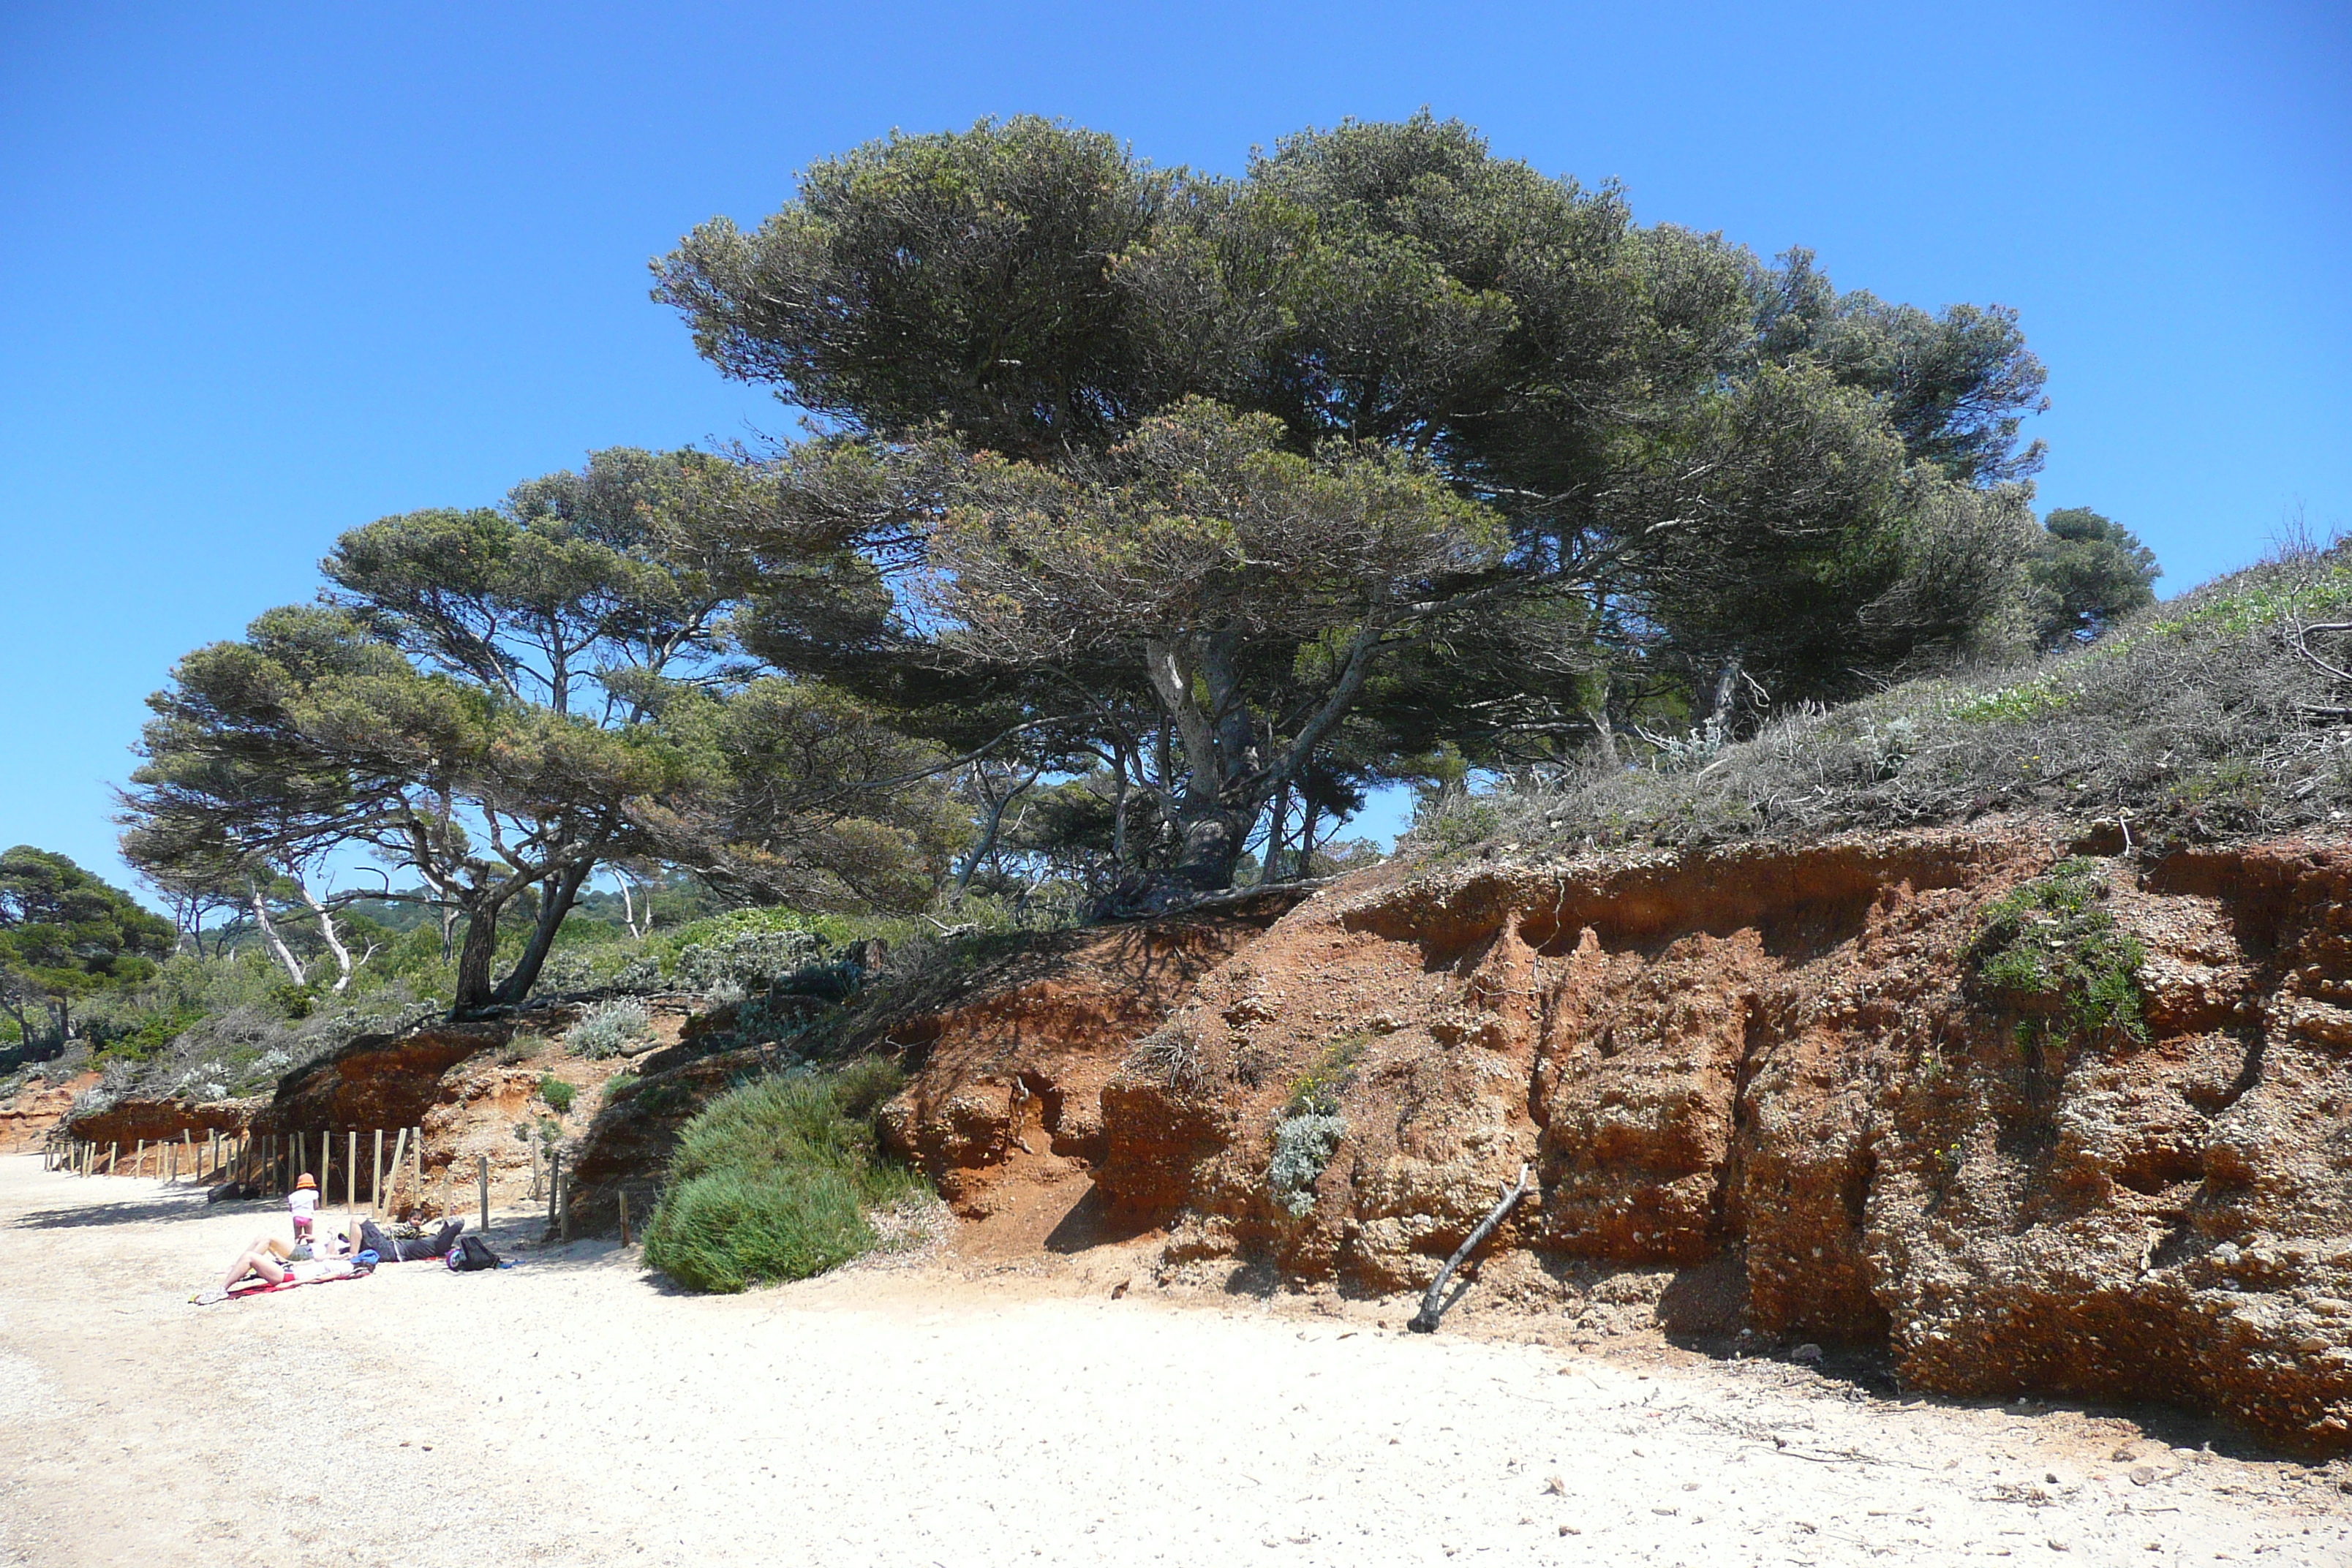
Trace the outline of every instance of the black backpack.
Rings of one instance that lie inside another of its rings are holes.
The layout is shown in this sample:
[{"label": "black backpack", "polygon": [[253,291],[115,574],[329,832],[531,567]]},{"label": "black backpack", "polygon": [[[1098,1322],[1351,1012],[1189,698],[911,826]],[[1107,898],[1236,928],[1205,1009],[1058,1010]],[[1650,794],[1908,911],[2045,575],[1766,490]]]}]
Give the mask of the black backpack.
[{"label": "black backpack", "polygon": [[502,1259],[476,1235],[467,1235],[458,1238],[446,1256],[446,1266],[453,1271],[464,1272],[497,1268],[503,1266]]}]

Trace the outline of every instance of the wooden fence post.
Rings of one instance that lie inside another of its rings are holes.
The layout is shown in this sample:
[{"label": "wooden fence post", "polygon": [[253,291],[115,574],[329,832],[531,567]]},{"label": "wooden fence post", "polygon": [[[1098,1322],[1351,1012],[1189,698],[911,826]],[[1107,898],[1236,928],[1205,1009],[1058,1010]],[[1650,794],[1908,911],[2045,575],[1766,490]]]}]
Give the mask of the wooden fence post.
[{"label": "wooden fence post", "polygon": [[419,1123],[413,1130],[414,1135],[411,1145],[411,1156],[414,1177],[413,1187],[415,1201],[420,1206],[425,1199],[422,1167],[422,1129]]},{"label": "wooden fence post", "polygon": [[619,1217],[621,1242],[625,1248],[630,1244],[625,1187],[618,1191]]},{"label": "wooden fence post", "polygon": [[318,1178],[320,1205],[325,1205],[331,1204],[331,1129],[322,1130]]},{"label": "wooden fence post", "polygon": [[486,1233],[489,1227],[489,1163],[486,1154],[478,1157],[478,1173],[480,1229]]},{"label": "wooden fence post", "polygon": [[356,1128],[347,1131],[346,1201],[347,1213],[356,1209],[358,1133]]},{"label": "wooden fence post", "polygon": [[397,1194],[405,1156],[408,1130],[404,1127],[398,1130],[394,1152],[388,1169],[390,1181],[394,1196],[394,1206],[397,1207]]},{"label": "wooden fence post", "polygon": [[551,1154],[548,1193],[549,1210],[548,1223],[551,1232],[557,1227],[560,1211],[560,1194],[562,1176],[562,1156],[560,1151]]},{"label": "wooden fence post", "polygon": [[194,1181],[197,1167],[191,1129],[184,1125],[181,1152],[186,1156],[185,1162]]},{"label": "wooden fence post", "polygon": [[371,1209],[381,1212],[383,1173],[383,1129],[374,1129],[372,1154]]},{"label": "wooden fence post", "polygon": [[110,1177],[118,1174],[117,1163],[119,1155],[119,1141],[110,1141],[109,1144],[108,1167],[107,1174]]}]

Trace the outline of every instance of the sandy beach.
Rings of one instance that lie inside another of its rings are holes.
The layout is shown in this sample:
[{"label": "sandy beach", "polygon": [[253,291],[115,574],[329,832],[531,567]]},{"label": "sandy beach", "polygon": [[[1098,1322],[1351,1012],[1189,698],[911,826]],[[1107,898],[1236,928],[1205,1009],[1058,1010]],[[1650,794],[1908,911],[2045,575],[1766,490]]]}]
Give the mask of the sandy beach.
[{"label": "sandy beach", "polygon": [[719,1299],[675,1295],[611,1242],[540,1249],[521,1213],[493,1226],[521,1267],[465,1277],[426,1263],[208,1309],[187,1300],[242,1241],[286,1221],[264,1205],[214,1205],[149,1181],[67,1178],[19,1155],[0,1160],[0,1562],[45,1567],[177,1559],[252,1564],[716,1563],[793,1562],[978,1568],[1023,1563],[1851,1563],[2013,1557],[2070,1563],[2352,1562],[2352,1471],[2173,1442],[2183,1431],[2046,1405],[2002,1408],[1884,1397],[1779,1360],[1706,1361],[1638,1344],[1593,1354],[1462,1333],[1408,1337],[1383,1308],[1108,1293],[1067,1280],[976,1278],[951,1259]]}]

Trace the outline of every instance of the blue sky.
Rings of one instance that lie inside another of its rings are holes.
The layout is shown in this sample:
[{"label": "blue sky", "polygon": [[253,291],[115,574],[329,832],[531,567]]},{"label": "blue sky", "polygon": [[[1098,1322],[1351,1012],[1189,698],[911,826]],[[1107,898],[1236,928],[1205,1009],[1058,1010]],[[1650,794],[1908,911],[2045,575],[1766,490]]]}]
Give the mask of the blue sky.
[{"label": "blue sky", "polygon": [[2158,551],[2171,592],[2255,557],[2296,503],[2323,532],[2352,512],[2352,11],[2337,5],[656,5],[140,6],[19,2],[0,12],[0,844],[31,841],[119,876],[108,816],[143,709],[174,657],[317,586],[313,564],[338,531],[396,510],[490,501],[512,483],[615,443],[664,447],[790,427],[766,394],[719,381],[646,293],[646,259],[715,212],[752,222],[787,197],[799,166],[872,136],[1030,110],[1117,132],[1154,161],[1237,171],[1251,144],[1345,116],[1459,115],[1542,171],[1624,181],[1639,217],[1719,231],[1766,254],[1807,244],[1839,283],[1933,308],[1956,300],[2013,304],[2051,372],[2044,506],[2091,505],[2126,521]]}]

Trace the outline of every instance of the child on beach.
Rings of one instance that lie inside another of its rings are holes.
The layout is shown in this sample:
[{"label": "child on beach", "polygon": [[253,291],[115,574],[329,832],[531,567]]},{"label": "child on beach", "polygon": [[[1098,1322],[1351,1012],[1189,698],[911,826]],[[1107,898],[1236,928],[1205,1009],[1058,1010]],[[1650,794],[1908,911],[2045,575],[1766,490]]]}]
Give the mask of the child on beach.
[{"label": "child on beach", "polygon": [[310,1241],[319,1196],[316,1179],[310,1173],[302,1173],[298,1179],[288,1201],[296,1244]]}]

